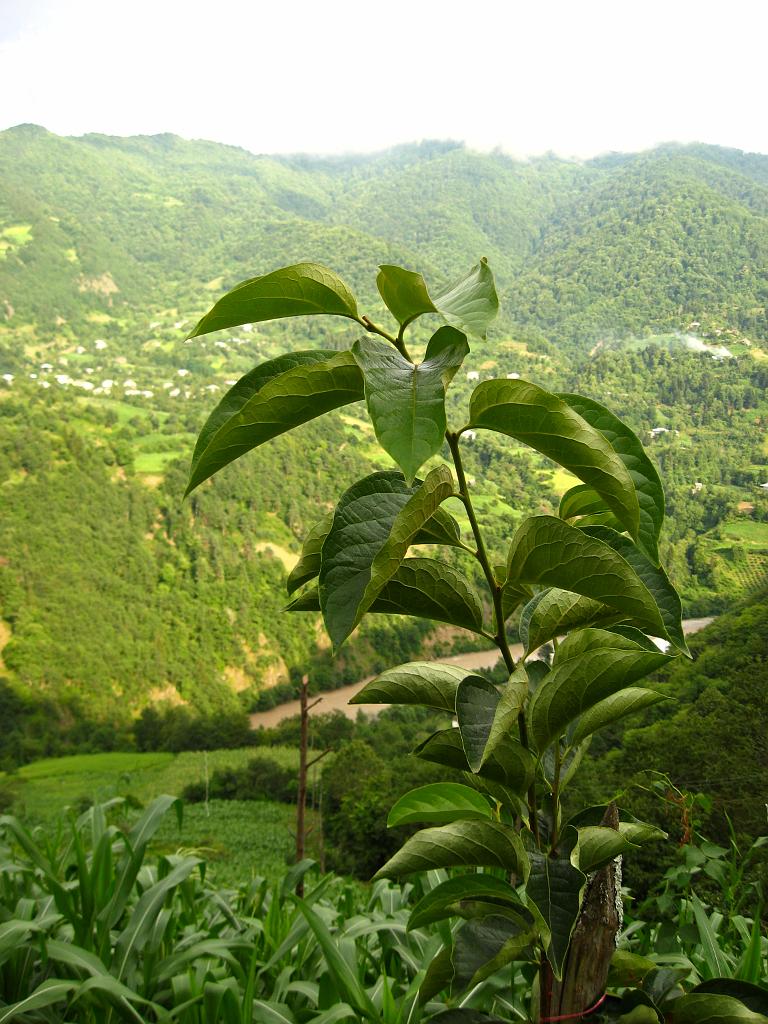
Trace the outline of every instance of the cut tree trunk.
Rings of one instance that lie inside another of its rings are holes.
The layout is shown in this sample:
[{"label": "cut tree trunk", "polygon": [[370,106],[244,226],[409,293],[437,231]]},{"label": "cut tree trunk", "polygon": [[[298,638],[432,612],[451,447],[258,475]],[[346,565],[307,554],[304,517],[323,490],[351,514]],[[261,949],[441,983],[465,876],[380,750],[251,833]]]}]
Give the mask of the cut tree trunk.
[{"label": "cut tree trunk", "polygon": [[[533,1017],[542,1024],[548,1020],[565,1017],[577,1021],[600,1001],[604,993],[611,961],[623,919],[621,896],[621,858],[619,857],[592,875],[587,884],[580,914],[573,933],[561,980],[555,978],[547,961],[542,964],[539,988],[539,1013]],[[616,804],[612,803],[607,808],[601,824],[618,830],[619,816]]]}]

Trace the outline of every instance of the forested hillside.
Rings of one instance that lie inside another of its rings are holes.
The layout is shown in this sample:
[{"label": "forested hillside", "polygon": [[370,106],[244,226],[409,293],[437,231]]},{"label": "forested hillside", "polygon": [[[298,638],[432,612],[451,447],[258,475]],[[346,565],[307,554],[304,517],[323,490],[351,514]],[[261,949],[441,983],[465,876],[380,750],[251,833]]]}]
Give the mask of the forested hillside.
[{"label": "forested hillside", "polygon": [[[168,137],[62,139],[32,125],[0,133],[0,645],[1,666],[13,691],[53,702],[63,720],[86,713],[97,721],[125,720],[149,702],[184,702],[204,713],[251,706],[263,690],[309,670],[318,686],[350,681],[374,670],[396,645],[405,659],[426,643],[448,650],[455,636],[426,637],[417,621],[377,620],[334,662],[310,619],[283,615],[279,583],[298,553],[301,538],[342,487],[376,460],[369,428],[353,407],[253,455],[180,503],[194,437],[218,396],[253,364],[288,348],[349,347],[356,329],[321,320],[233,331],[185,342],[186,331],[223,290],[241,280],[305,258],[333,266],[381,314],[372,286],[377,263],[404,262],[440,285],[487,255],[500,285],[503,315],[489,340],[472,349],[451,401],[465,402],[476,380],[515,373],[557,390],[579,390],[610,403],[646,441],[666,484],[669,517],[663,552],[690,614],[716,612],[759,586],[768,566],[768,253],[768,158],[710,147],[674,147],[577,163],[550,157],[521,162],[448,143],[426,143],[361,158],[258,157],[235,148]],[[498,539],[523,512],[553,509],[573,480],[546,460],[495,435],[483,434],[468,446],[468,470],[477,482],[479,515]]]}]

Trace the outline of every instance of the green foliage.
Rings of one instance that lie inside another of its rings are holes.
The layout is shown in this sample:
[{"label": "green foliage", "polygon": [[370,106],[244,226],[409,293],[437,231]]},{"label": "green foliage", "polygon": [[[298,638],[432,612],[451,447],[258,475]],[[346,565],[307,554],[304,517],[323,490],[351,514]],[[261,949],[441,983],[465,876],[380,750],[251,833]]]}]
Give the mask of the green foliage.
[{"label": "green foliage", "polygon": [[469,351],[465,335],[447,325],[437,331],[429,341],[423,361],[416,365],[380,340],[364,338],[355,342],[354,355],[365,377],[366,403],[379,443],[402,469],[406,482],[410,484],[423,464],[442,448],[446,426],[445,401],[446,389]]},{"label": "green foliage", "polygon": [[[446,499],[458,497],[464,505],[475,548],[463,545],[476,558],[485,580],[494,623],[485,634],[496,642],[510,677],[502,691],[485,679],[415,662],[390,671],[367,685],[357,699],[412,703],[455,713],[455,729],[439,730],[415,749],[421,759],[463,772],[477,790],[440,780],[404,794],[389,813],[389,825],[427,823],[390,856],[375,879],[465,866],[501,870],[524,884],[521,894],[527,920],[510,921],[489,904],[450,937],[426,973],[420,995],[424,1002],[449,984],[452,994],[477,985],[511,962],[534,963],[540,972],[531,1013],[544,1020],[565,1004],[553,1000],[552,977],[584,999],[583,984],[601,991],[608,968],[606,954],[589,967],[591,982],[578,981],[584,965],[569,960],[572,937],[580,927],[589,942],[595,916],[615,912],[616,882],[608,876],[602,889],[586,886],[589,873],[614,871],[614,860],[657,832],[641,823],[623,825],[614,803],[601,820],[562,822],[561,795],[583,758],[585,738],[655,699],[629,685],[670,660],[642,630],[664,637],[685,653],[680,600],[656,559],[664,503],[658,477],[632,430],[600,406],[562,398],[520,380],[480,384],[470,399],[469,424],[456,432],[446,428],[444,392],[468,348],[467,336],[456,331],[457,354],[436,390],[431,376],[436,334],[427,347],[424,364],[413,364],[403,336],[409,322],[441,305],[431,301],[421,278],[386,266],[378,285],[401,325],[395,337],[365,316],[355,319],[385,342],[356,342],[353,350],[378,438],[404,471],[369,474],[342,494],[332,520],[314,528],[289,591],[318,575],[319,587],[295,598],[291,610],[320,609],[336,649],[350,636],[396,576],[410,548]],[[574,527],[554,516],[530,516],[516,529],[504,568],[493,569],[474,509],[458,443],[467,427],[494,429],[520,440],[568,469],[591,489],[562,510]],[[589,600],[574,613],[577,602],[550,602],[538,628],[552,636],[557,649],[552,665],[514,664],[504,624],[513,606],[531,598],[542,584]],[[352,743],[337,758],[332,771],[357,779],[357,798],[336,795],[337,809],[371,815],[359,788],[364,778],[375,792],[386,791],[385,768],[373,751]],[[474,329],[496,315],[495,293],[472,274],[450,293],[446,309],[471,309]],[[347,975],[347,967],[311,913],[307,921],[320,940],[331,971],[359,1013],[368,1018],[375,1012]],[[216,429],[241,431],[238,454],[267,440],[260,414],[245,421],[225,396]],[[410,485],[415,472],[437,449],[444,432],[457,477],[443,464]],[[428,586],[421,602],[414,575],[408,611],[429,618],[434,595]],[[346,818],[347,835],[370,834],[370,827]],[[559,646],[553,628],[564,623],[571,629]],[[602,630],[583,623],[602,616],[612,624]],[[334,276],[319,266],[310,270],[313,281]],[[247,283],[217,305],[233,304]],[[319,414],[329,406],[324,395],[315,406]],[[483,261],[479,277],[491,273]]]},{"label": "green foliage", "polygon": [[[625,788],[627,779],[635,779],[639,785],[624,797],[638,815],[651,819],[680,840],[685,834],[688,819],[719,843],[728,847],[733,828],[738,842],[746,847],[765,830],[765,809],[759,785],[768,767],[768,726],[762,668],[768,655],[768,605],[764,591],[728,612],[690,640],[694,660],[671,661],[653,680],[654,690],[665,699],[656,704],[644,725],[626,719],[595,735],[592,744],[593,759],[574,783],[574,797],[598,802]],[[660,863],[670,863],[662,850],[652,847],[633,857],[628,869],[632,887],[643,895],[652,884]],[[668,784],[660,784],[662,801],[648,778],[647,771],[663,772],[677,790],[701,795],[692,808],[679,799]],[[765,868],[757,863],[750,869],[765,879]]]}]

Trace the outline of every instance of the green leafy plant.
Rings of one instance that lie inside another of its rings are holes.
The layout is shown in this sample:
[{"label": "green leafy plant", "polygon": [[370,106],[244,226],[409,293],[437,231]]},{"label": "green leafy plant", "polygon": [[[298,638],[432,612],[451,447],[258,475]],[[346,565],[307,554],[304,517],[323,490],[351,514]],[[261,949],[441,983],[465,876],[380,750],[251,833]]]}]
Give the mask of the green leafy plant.
[{"label": "green leafy plant", "polygon": [[[304,263],[244,282],[222,297],[191,332],[191,337],[252,322],[310,314],[335,315],[358,323],[364,333],[348,351],[297,351],[260,364],[231,388],[205,423],[194,451],[187,493],[247,451],[332,409],[364,400],[380,445],[400,469],[374,472],[346,489],[333,512],[311,529],[288,583],[292,611],[320,612],[336,651],[367,615],[388,612],[448,622],[496,643],[509,675],[502,688],[458,667],[418,662],[390,668],[367,685],[354,700],[361,703],[418,704],[452,714],[456,727],[439,730],[413,751],[419,758],[465,772],[465,783],[427,785],[398,800],[388,823],[425,823],[378,872],[378,877],[399,877],[436,869],[460,869],[415,905],[410,924],[458,919],[426,971],[419,997],[423,1004],[444,990],[456,1003],[450,1021],[486,1020],[465,1002],[499,971],[531,988],[530,1016],[544,1022],[601,1005],[622,916],[618,858],[661,833],[611,804],[564,817],[561,799],[595,732],[664,698],[639,681],[686,650],[679,598],[657,556],[665,504],[659,476],[635,434],[603,405],[578,395],[551,393],[524,379],[487,380],[476,387],[461,425],[447,425],[446,393],[475,336],[484,337],[499,308],[491,269],[483,259],[462,280],[433,292],[418,273],[383,265],[377,278],[378,292],[397,325],[388,331],[363,314],[346,284],[326,267]],[[483,537],[462,460],[462,436],[478,429],[499,432],[551,459],[582,481],[563,496],[558,514],[525,518],[511,536],[503,563],[497,564]],[[762,1020],[730,995],[699,993],[676,1000],[672,1020],[724,1020],[723,998],[740,1007],[738,1020]],[[442,322],[417,354],[406,330],[424,315]],[[507,621],[516,613],[525,656],[515,663],[508,640]],[[478,561],[485,586],[481,592],[459,566],[461,557]],[[555,647],[551,664],[535,654],[547,642]],[[454,552],[427,558],[414,545]],[[631,998],[612,1019],[636,1012]]]}]

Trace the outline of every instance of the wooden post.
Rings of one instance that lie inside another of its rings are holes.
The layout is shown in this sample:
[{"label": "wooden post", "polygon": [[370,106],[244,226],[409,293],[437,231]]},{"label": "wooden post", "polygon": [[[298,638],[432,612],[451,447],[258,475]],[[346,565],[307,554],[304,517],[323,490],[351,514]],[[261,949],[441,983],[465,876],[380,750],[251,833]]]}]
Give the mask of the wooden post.
[{"label": "wooden post", "polygon": [[[309,676],[305,674],[302,678],[300,692],[300,731],[299,766],[296,829],[296,846],[295,857],[298,864],[305,856],[305,821],[307,774],[308,727],[309,719],[308,696]],[[300,882],[296,893],[303,897],[303,886]]]},{"label": "wooden post", "polygon": [[[306,838],[308,834],[305,823],[308,768],[314,765],[330,751],[326,750],[309,762],[307,758],[309,742],[309,711],[322,701],[322,697],[308,704],[308,691],[309,679],[308,675],[304,675],[301,680],[300,697],[300,732],[299,765],[296,823],[296,834],[295,859],[298,864],[305,856]],[[301,898],[304,894],[303,879],[297,883],[296,894]]]}]

